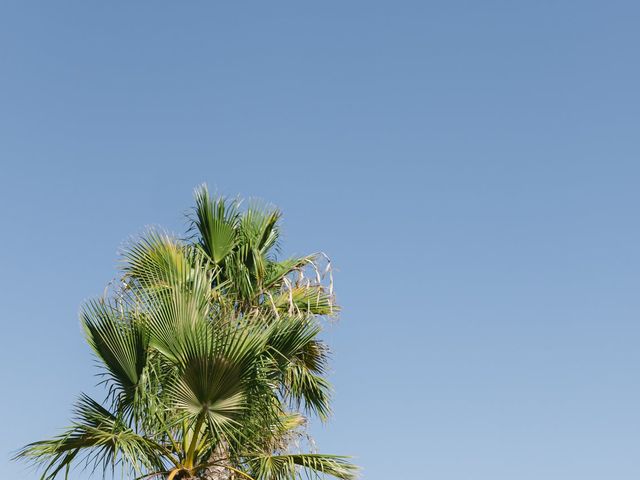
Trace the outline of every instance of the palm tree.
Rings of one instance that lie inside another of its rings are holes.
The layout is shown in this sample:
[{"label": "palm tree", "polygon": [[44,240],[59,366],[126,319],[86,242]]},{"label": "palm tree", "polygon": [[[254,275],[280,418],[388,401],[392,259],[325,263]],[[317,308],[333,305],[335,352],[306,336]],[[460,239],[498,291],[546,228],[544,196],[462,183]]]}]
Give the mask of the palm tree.
[{"label": "palm tree", "polygon": [[[87,340],[98,358],[107,395],[103,403],[82,394],[77,403],[73,424],[60,436],[28,445],[17,454],[43,467],[42,480],[52,479],[83,460],[95,470],[121,469],[123,475],[144,478],[223,480],[276,480],[297,478],[302,472],[319,476],[326,474],[345,480],[355,478],[356,468],[343,456],[303,452],[305,415],[316,415],[325,420],[329,413],[330,387],[324,376],[328,349],[318,338],[322,328],[321,317],[336,311],[330,286],[323,285],[316,256],[277,261],[276,256],[280,214],[275,210],[252,206],[242,212],[237,202],[211,198],[203,186],[196,193],[196,208],[192,220],[192,235],[186,242],[152,231],[124,251],[120,286],[104,297],[87,303],[80,313]],[[319,273],[309,277],[308,269]]]}]

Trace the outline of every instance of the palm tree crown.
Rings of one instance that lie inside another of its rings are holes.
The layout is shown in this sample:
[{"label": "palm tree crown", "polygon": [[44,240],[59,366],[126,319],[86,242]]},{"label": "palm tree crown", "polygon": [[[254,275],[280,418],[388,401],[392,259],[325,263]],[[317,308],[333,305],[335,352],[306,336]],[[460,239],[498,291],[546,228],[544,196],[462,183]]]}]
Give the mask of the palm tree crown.
[{"label": "palm tree crown", "polygon": [[277,260],[280,212],[253,204],[243,211],[238,202],[210,196],[205,186],[197,190],[189,238],[183,241],[153,230],[124,250],[119,287],[110,294],[87,303],[80,312],[88,343],[99,360],[107,397],[101,403],[83,394],[78,400],[72,425],[58,437],[26,445],[17,455],[44,467],[41,479],[52,479],[80,461],[104,472],[118,467],[135,478],[280,480],[297,478],[303,471],[310,475],[326,474],[349,480],[355,477],[356,469],[346,457],[304,452],[298,447],[304,445],[305,415],[315,415],[325,420],[330,412],[330,386],[325,377],[328,349],[319,338],[322,316],[336,314],[331,281],[324,280],[319,255]]}]

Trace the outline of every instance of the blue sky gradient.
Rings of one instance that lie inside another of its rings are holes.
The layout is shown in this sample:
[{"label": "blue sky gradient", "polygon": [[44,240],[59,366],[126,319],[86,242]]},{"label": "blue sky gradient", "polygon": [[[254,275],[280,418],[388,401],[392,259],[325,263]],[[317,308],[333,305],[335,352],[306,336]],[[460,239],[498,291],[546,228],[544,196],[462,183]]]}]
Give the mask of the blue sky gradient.
[{"label": "blue sky gradient", "polygon": [[82,300],[98,295],[115,275],[118,247],[149,224],[182,233],[194,186],[204,182],[221,193],[262,198],[283,208],[286,254],[326,251],[333,259],[343,318],[326,333],[334,351],[335,415],[329,424],[312,426],[322,451],[355,455],[366,479],[415,478],[446,480],[632,480],[640,476],[640,225],[638,216],[640,171],[640,4],[631,1],[339,2],[31,2],[7,0],[0,7],[0,172],[2,342],[0,372],[2,380],[0,456],[6,478],[37,478],[34,473],[8,459],[24,443],[54,434],[68,422],[72,402],[81,391],[95,392],[94,364],[80,331],[77,313]]}]

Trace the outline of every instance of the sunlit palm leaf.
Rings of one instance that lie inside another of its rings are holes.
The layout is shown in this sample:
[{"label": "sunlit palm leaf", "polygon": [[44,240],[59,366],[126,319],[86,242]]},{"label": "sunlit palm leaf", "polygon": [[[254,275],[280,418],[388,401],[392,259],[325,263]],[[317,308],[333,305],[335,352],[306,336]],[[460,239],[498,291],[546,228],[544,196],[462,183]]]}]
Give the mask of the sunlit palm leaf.
[{"label": "sunlit palm leaf", "polygon": [[255,250],[263,254],[268,253],[270,249],[277,246],[280,233],[278,223],[282,215],[280,211],[254,201],[244,213],[241,217],[240,224],[240,231],[244,241],[248,243]]},{"label": "sunlit palm leaf", "polygon": [[151,230],[137,241],[130,244],[123,252],[123,261],[122,270],[129,279],[140,283],[147,288],[161,288],[178,279],[188,279],[192,266],[189,262],[189,258],[185,254],[185,247],[176,240],[163,233]]},{"label": "sunlit palm leaf", "polygon": [[195,417],[201,414],[206,415],[216,435],[229,423],[233,423],[247,406],[248,396],[252,388],[252,382],[256,382],[260,365],[260,353],[265,350],[266,336],[260,328],[247,328],[240,330],[230,325],[219,325],[215,331],[190,337],[184,337],[183,350],[177,357],[176,365],[179,371],[177,381],[168,388],[176,407]]}]

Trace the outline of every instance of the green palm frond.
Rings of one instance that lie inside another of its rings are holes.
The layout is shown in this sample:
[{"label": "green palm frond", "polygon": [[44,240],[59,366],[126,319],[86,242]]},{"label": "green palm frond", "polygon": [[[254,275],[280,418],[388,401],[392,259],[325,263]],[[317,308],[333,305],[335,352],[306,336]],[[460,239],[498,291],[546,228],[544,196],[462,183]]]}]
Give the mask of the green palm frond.
[{"label": "green palm frond", "polygon": [[[182,248],[176,248],[176,244],[170,239],[152,236],[135,245],[125,253],[126,262],[124,267],[125,275],[131,275],[130,294],[130,305],[144,321],[152,346],[170,358],[175,358],[183,353],[184,345],[190,339],[206,337],[210,329],[210,318],[213,313],[212,302],[214,297],[211,285],[211,274],[206,259],[198,251]],[[157,256],[172,259],[164,269],[158,267]]]},{"label": "green palm frond", "polygon": [[254,261],[254,252],[249,245],[244,244],[239,246],[236,250],[225,259],[224,266],[224,278],[228,279],[229,285],[228,294],[236,298],[240,301],[240,305],[244,310],[248,310],[251,306],[252,299],[256,298],[260,286],[253,267]]},{"label": "green palm frond", "polygon": [[149,343],[148,335],[141,322],[132,317],[128,318],[124,316],[124,310],[104,301],[89,301],[82,310],[80,316],[89,343],[109,374],[113,389],[112,393],[117,396],[122,405],[128,408],[133,404],[136,395],[143,387],[143,376],[147,362],[148,347]]},{"label": "green palm frond", "polygon": [[319,478],[324,475],[329,475],[344,480],[353,480],[357,478],[358,468],[349,462],[349,457],[323,454],[287,454],[283,455],[260,455],[247,458],[247,462],[250,467],[249,475],[257,480],[293,480],[299,478],[304,473],[308,478]]},{"label": "green palm frond", "polygon": [[332,390],[331,385],[327,379],[310,371],[301,364],[295,363],[288,367],[285,377],[286,393],[285,398],[289,399],[294,407],[299,408],[302,406],[310,413],[318,415],[321,420],[327,420],[331,414],[331,408],[330,406]]},{"label": "green palm frond", "polygon": [[151,229],[137,241],[125,248],[122,254],[124,262],[122,268],[126,278],[138,282],[143,286],[149,288],[159,288],[176,279],[187,278],[192,267],[185,253],[185,246],[166,234]]},{"label": "green palm frond", "polygon": [[276,247],[280,234],[278,223],[282,215],[278,209],[253,201],[247,210],[241,217],[240,222],[240,234],[245,242],[258,252],[265,254],[269,252],[272,248]]},{"label": "green palm frond", "polygon": [[237,230],[239,218],[237,202],[229,201],[222,197],[212,199],[205,184],[196,189],[195,196],[196,207],[192,221],[192,230],[199,232],[199,244],[202,249],[215,264],[220,264],[236,245],[237,239]]},{"label": "green palm frond", "polygon": [[326,420],[330,414],[331,385],[322,375],[326,368],[328,351],[325,345],[316,339],[321,330],[320,325],[309,317],[303,316],[281,316],[271,326],[271,333],[269,339],[269,345],[273,352],[273,357],[281,374],[284,398],[292,403],[294,407],[304,406],[307,411],[318,415],[321,419]]},{"label": "green palm frond", "polygon": [[74,424],[64,433],[52,439],[29,444],[17,455],[45,466],[41,479],[53,479],[62,469],[67,469],[71,462],[79,455],[86,459],[88,464],[107,470],[121,463],[125,469],[138,473],[146,469],[164,469],[168,462],[175,461],[162,446],[137,434],[124,423],[123,419],[111,413],[97,402],[83,394],[76,405]]},{"label": "green palm frond", "polygon": [[321,325],[309,316],[297,315],[281,315],[270,323],[268,330],[268,345],[276,353],[278,358],[282,359],[287,363],[296,359],[300,356],[307,345],[314,340],[321,331]]},{"label": "green palm frond", "polygon": [[176,383],[169,387],[176,407],[196,417],[201,414],[206,414],[213,428],[218,428],[231,421],[246,407],[246,399],[251,382],[255,380],[260,359],[260,352],[263,351],[266,339],[265,335],[254,329],[239,330],[231,327],[219,326],[216,332],[192,337],[184,340],[184,349],[178,357],[177,365],[179,372]]},{"label": "green palm frond", "polygon": [[174,362],[178,362],[187,355],[186,351],[194,343],[207,341],[211,335],[211,325],[209,319],[210,306],[207,302],[207,297],[202,298],[190,291],[184,291],[176,289],[167,290],[161,295],[155,295],[150,299],[145,299],[151,306],[146,315],[147,328],[149,332],[151,345],[168,359]]}]

